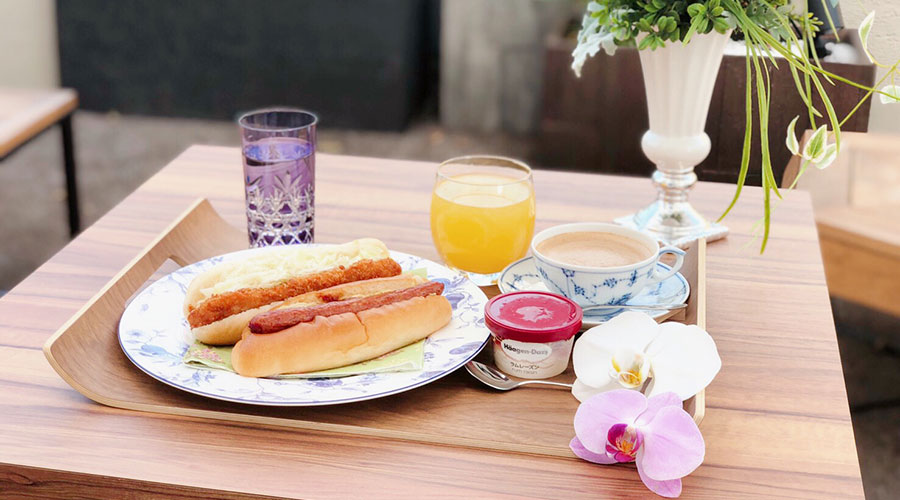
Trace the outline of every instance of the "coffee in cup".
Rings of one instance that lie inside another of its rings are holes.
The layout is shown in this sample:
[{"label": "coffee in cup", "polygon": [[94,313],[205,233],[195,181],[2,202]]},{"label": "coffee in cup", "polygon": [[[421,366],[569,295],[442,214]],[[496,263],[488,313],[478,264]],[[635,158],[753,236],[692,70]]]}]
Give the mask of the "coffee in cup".
[{"label": "coffee in cup", "polygon": [[[550,291],[567,297],[583,307],[595,305],[618,305],[626,303],[646,287],[668,278],[676,273],[682,266],[685,251],[672,247],[661,248],[655,239],[636,230],[612,224],[602,223],[572,223],[553,227],[540,232],[533,238],[531,248],[535,265],[542,280]],[[676,263],[668,270],[658,269],[657,264],[660,256],[667,253],[675,254]]]},{"label": "coffee in cup", "polygon": [[641,242],[620,234],[598,231],[575,231],[561,233],[543,240],[535,247],[541,254],[557,261],[571,265],[589,267],[615,267],[634,264],[651,257],[651,251]]}]

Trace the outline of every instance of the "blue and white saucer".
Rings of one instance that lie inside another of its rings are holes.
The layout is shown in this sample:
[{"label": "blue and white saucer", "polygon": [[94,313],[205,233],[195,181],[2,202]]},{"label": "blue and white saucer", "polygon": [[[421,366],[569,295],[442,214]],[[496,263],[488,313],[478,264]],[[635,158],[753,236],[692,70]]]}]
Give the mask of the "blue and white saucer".
[{"label": "blue and white saucer", "polygon": [[[627,305],[674,305],[686,302],[690,293],[690,285],[684,276],[680,272],[656,284],[647,287],[634,297],[628,301]],[[502,271],[497,282],[500,291],[504,293],[523,290],[535,290],[548,291],[538,274],[532,258],[529,256],[512,263]],[[591,327],[605,322],[621,313],[624,309],[617,310],[611,309],[603,311],[588,311],[584,313],[583,327]],[[670,311],[660,311],[640,310],[654,318],[668,314]],[[656,263],[660,271],[668,271],[671,267],[662,263]]]}]

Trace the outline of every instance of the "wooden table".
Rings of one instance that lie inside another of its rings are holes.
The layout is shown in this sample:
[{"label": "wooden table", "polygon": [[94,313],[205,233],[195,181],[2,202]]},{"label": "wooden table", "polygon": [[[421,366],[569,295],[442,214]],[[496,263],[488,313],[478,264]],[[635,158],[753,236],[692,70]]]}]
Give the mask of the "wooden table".
[{"label": "wooden table", "polygon": [[76,172],[71,117],[78,104],[78,95],[74,89],[18,89],[0,88],[0,161],[26,143],[57,123],[60,125],[62,136],[64,170],[66,182],[69,225],[72,237],[80,231],[80,219],[77,195]]},{"label": "wooden table", "polygon": [[[206,195],[227,219],[240,226],[244,221],[239,149],[195,146],[180,156],[0,300],[0,495],[57,498],[111,496],[183,498],[281,496],[296,498],[422,497],[588,498],[648,495],[632,467],[595,466],[576,459],[512,453],[152,414],[105,407],[86,399],[58,377],[40,351],[42,343],[197,197]],[[761,212],[759,189],[746,187],[744,199],[727,221],[733,230],[728,239],[708,246],[708,329],[717,342],[724,366],[707,391],[707,413],[700,427],[707,443],[706,463],[684,481],[684,498],[788,498],[863,497],[863,492],[837,346],[811,208],[805,193],[792,193],[776,212],[772,238],[765,256],[756,256],[758,245],[747,235]],[[365,235],[381,238],[394,249],[436,258],[429,232],[428,206],[435,165],[424,163],[319,155],[317,178],[317,241],[339,242]],[[540,171],[535,172],[539,228],[570,221],[609,220],[642,206],[655,195],[647,179]],[[691,199],[702,212],[713,214],[724,208],[733,190],[730,185],[700,183]]]}]

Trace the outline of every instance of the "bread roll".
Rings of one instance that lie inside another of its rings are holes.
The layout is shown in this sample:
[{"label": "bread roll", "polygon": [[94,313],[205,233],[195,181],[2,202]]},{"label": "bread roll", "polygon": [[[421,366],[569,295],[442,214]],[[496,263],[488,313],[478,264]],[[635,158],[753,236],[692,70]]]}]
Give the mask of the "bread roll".
[{"label": "bread roll", "polygon": [[233,345],[239,340],[244,329],[253,317],[269,310],[273,307],[281,304],[283,302],[275,302],[268,305],[248,310],[225,318],[207,325],[191,328],[192,338],[209,345],[222,346]]},{"label": "bread roll", "polygon": [[232,351],[232,365],[236,372],[246,377],[266,377],[280,374],[312,372],[350,365],[377,357],[422,339],[446,325],[450,321],[452,309],[448,300],[439,294],[393,303],[356,313],[348,313],[325,317],[318,316],[312,321],[299,324],[276,333],[255,334],[245,329],[241,338]]}]

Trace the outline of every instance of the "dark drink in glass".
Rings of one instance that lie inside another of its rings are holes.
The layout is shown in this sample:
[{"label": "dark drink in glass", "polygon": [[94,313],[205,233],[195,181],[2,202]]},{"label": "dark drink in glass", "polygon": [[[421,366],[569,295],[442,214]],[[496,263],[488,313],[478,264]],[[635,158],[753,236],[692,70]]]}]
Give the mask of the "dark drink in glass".
[{"label": "dark drink in glass", "polygon": [[315,161],[315,115],[300,110],[284,109],[272,109],[248,113],[239,119],[242,133],[246,210],[248,223],[248,233],[251,247],[313,242],[314,235]]}]

